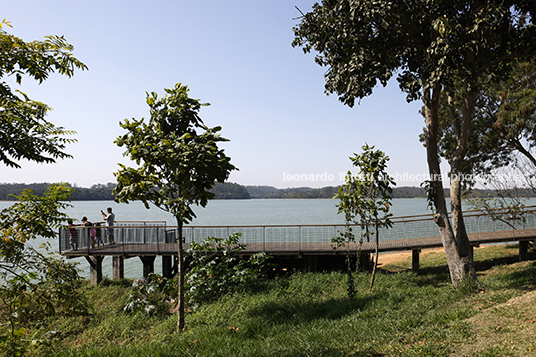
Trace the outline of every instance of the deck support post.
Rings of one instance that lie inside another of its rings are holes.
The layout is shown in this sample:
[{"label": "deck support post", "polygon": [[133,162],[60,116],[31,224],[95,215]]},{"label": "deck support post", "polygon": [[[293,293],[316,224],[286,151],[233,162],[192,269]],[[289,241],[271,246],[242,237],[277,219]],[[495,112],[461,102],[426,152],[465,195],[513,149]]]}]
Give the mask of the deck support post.
[{"label": "deck support post", "polygon": [[371,270],[371,253],[367,252],[360,252],[359,263],[359,271],[367,271]]},{"label": "deck support post", "polygon": [[143,277],[147,278],[149,274],[154,273],[154,261],[156,257],[157,256],[139,256],[143,264]]},{"label": "deck support post", "polygon": [[114,280],[124,279],[124,257],[122,256],[113,256],[112,259],[112,276]]},{"label": "deck support post", "polygon": [[[469,249],[469,254],[471,257],[471,261],[475,262],[475,246],[471,244]],[[477,245],[476,247],[478,248],[479,246]]]},{"label": "deck support post", "polygon": [[102,281],[102,262],[104,258],[104,256],[95,256],[91,255],[93,256],[85,256],[86,259],[90,265],[90,281],[92,286],[95,286]]},{"label": "deck support post", "polygon": [[304,263],[304,268],[305,272],[313,272],[317,271],[318,262],[318,258],[317,256],[309,255],[305,255],[304,257],[303,255]]},{"label": "deck support post", "polygon": [[414,271],[418,271],[420,267],[420,255],[421,249],[417,248],[418,249],[412,249],[412,270]]},{"label": "deck support post", "polygon": [[171,278],[173,277],[172,260],[172,256],[168,255],[163,255],[162,258],[162,273],[163,277],[167,278]]},{"label": "deck support post", "polygon": [[173,255],[173,259],[172,274],[174,276],[178,274],[178,255]]},{"label": "deck support post", "polygon": [[519,261],[527,261],[528,259],[528,250],[529,242],[527,241],[519,241]]}]

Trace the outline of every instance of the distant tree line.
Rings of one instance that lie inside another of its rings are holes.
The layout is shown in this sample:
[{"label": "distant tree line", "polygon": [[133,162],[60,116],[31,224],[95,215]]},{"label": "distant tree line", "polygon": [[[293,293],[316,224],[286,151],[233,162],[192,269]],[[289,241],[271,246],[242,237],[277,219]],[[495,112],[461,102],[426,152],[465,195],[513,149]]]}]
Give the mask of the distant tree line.
[{"label": "distant tree line", "polygon": [[[66,184],[74,189],[72,200],[82,200],[86,201],[95,200],[114,200],[113,191],[117,184],[110,182],[106,184],[95,184],[88,188],[80,187],[74,185]],[[5,201],[15,200],[14,195],[20,195],[24,189],[32,189],[37,196],[42,196],[50,183],[33,183],[29,184],[13,183],[0,183],[0,200]],[[234,183],[217,183],[213,190],[215,194],[215,199],[251,199],[250,195],[245,186]]]},{"label": "distant tree line", "polygon": [[215,199],[251,199],[250,194],[246,188],[246,187],[236,183],[231,183],[225,182],[227,183],[218,183],[213,187],[212,191],[215,195]]},{"label": "distant tree line", "polygon": [[[338,193],[339,187],[328,186],[321,188],[312,188],[306,187],[279,189],[272,186],[255,186],[251,185],[245,186],[235,183],[217,183],[213,189],[215,195],[215,199],[305,199],[332,198]],[[88,188],[68,185],[74,189],[74,196],[73,200],[114,200],[112,192],[117,184],[108,182],[107,184],[95,184]],[[4,183],[0,185],[0,200],[16,200],[10,195],[20,195],[24,189],[32,189],[36,195],[42,196],[49,183],[34,183],[30,184],[8,183]],[[392,198],[422,198],[426,197],[424,189],[420,187],[398,187],[393,190]],[[466,193],[466,197],[496,197],[498,192],[491,190],[473,189]],[[515,194],[521,197],[534,197],[534,193],[529,189],[518,189]],[[449,189],[445,189],[445,196],[449,198]]]},{"label": "distant tree line", "polygon": [[[334,186],[329,186],[321,188],[311,188],[307,187],[295,188],[280,189],[270,186],[246,186],[246,188],[252,198],[265,198],[280,199],[303,198],[333,198],[338,192],[340,186],[332,187]],[[394,189],[392,198],[425,198],[425,192],[423,188],[419,187],[400,187]]]},{"label": "distant tree line", "polygon": [[[105,184],[96,184],[88,188],[79,187],[75,185],[67,184],[68,187],[72,187],[74,189],[73,200],[113,200],[112,192],[115,187],[115,183],[109,183]],[[36,195],[43,196],[46,189],[51,183],[33,183],[29,184],[11,183],[0,184],[0,200],[8,201],[16,199],[11,195],[20,195],[24,189],[32,189]]]}]

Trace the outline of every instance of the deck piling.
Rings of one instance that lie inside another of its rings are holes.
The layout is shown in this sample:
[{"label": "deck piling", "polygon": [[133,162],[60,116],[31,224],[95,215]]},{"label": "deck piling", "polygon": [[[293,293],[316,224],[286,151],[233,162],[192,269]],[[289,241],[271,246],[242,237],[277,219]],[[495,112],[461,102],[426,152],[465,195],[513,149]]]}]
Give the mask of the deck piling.
[{"label": "deck piling", "polygon": [[148,278],[149,274],[154,273],[154,261],[156,257],[157,256],[139,256],[143,264],[143,277]]},{"label": "deck piling", "polygon": [[528,251],[529,241],[520,241],[519,244],[519,261],[527,261],[528,259]]},{"label": "deck piling", "polygon": [[414,271],[418,271],[420,267],[420,255],[421,249],[419,248],[415,248],[417,249],[412,249],[412,270]]},{"label": "deck piling", "polygon": [[113,256],[112,259],[112,276],[114,280],[123,279],[124,279],[124,257],[122,256]]},{"label": "deck piling", "polygon": [[173,276],[172,257],[173,256],[167,255],[163,255],[162,258],[162,275],[166,278],[172,278]]},{"label": "deck piling", "polygon": [[85,256],[86,259],[90,265],[90,279],[91,285],[95,286],[102,281],[102,262],[104,258],[104,256],[97,256],[91,255],[93,256]]}]

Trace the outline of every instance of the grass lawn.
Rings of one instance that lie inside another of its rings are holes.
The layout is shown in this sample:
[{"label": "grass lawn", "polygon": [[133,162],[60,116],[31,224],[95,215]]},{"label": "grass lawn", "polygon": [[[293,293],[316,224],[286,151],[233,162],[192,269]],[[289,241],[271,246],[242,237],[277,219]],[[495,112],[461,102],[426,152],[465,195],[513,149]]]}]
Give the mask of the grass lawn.
[{"label": "grass lawn", "polygon": [[[421,272],[410,271],[411,259],[409,255],[381,264],[372,294],[368,290],[371,274],[361,273],[356,277],[357,299],[348,301],[346,293],[346,275],[341,273],[299,273],[246,287],[189,313],[186,319],[187,331],[176,333],[177,316],[148,317],[140,313],[132,315],[122,312],[131,291],[131,281],[107,282],[96,287],[85,284],[82,292],[92,308],[88,316],[60,317],[34,325],[28,332],[28,340],[34,342],[28,355],[85,356],[362,356],[524,356],[536,355],[536,289],[536,265],[534,261],[517,262],[518,245],[478,247],[474,252],[482,291],[466,295],[452,289],[444,255],[441,251],[424,252],[421,257]],[[528,258],[535,258],[532,251]]]}]

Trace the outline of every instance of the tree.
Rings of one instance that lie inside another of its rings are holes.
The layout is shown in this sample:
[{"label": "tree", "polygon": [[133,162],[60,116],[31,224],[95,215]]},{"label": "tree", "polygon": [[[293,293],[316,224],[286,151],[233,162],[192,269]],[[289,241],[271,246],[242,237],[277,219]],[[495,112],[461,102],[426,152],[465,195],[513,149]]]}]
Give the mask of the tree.
[{"label": "tree", "polygon": [[493,128],[492,135],[486,137],[487,149],[499,147],[509,160],[515,151],[524,156],[536,168],[536,159],[531,151],[536,145],[536,64],[532,62],[515,62],[513,74],[492,87],[481,95],[488,105],[481,110],[482,114],[478,117],[489,117]]},{"label": "tree", "polygon": [[[468,144],[464,173],[473,178],[465,181],[465,188],[470,190],[476,181],[493,190],[493,197],[473,197],[468,202],[472,209],[484,210],[495,219],[499,219],[515,228],[511,223],[511,217],[518,215],[520,210],[524,205],[521,199],[535,189],[533,177],[536,164],[533,150],[536,145],[536,67],[534,63],[515,61],[511,75],[496,83],[490,83],[478,91],[475,106],[474,118],[470,124]],[[439,155],[450,163],[455,156],[456,150],[455,130],[449,117],[452,110],[455,116],[460,116],[457,110],[462,99],[459,92],[454,94],[451,100],[456,105],[449,105],[447,98],[443,95],[440,102],[440,122],[438,134]],[[522,190],[519,185],[526,186]],[[424,141],[423,134],[420,141]]]},{"label": "tree", "polygon": [[[79,279],[74,263],[65,263],[62,259],[46,253],[50,246],[48,242],[39,250],[32,247],[28,244],[37,237],[54,238],[57,234],[57,230],[67,218],[61,211],[69,205],[63,201],[69,200],[73,190],[63,184],[49,186],[40,197],[30,190],[25,190],[17,197],[18,202],[0,212],[0,292],[1,314],[0,344],[11,355],[22,355],[29,344],[21,342],[24,332],[23,323],[59,313],[82,314],[87,312],[85,302],[76,290]],[[23,159],[40,163],[53,163],[56,159],[70,157],[64,150],[67,143],[74,141],[63,136],[73,133],[44,120],[45,114],[49,109],[45,104],[31,100],[22,92],[14,93],[5,81],[7,76],[14,76],[19,85],[24,74],[42,83],[50,73],[56,72],[72,77],[75,68],[86,69],[85,65],[72,56],[73,47],[62,37],[50,36],[44,41],[26,42],[5,32],[0,26],[0,118],[0,162],[8,167],[20,168],[19,161]],[[11,26],[4,20],[2,24]]]},{"label": "tree", "polygon": [[74,133],[45,120],[45,116],[50,109],[46,104],[32,100],[20,90],[13,91],[5,81],[7,77],[15,77],[16,83],[21,84],[24,75],[34,79],[40,84],[48,78],[49,74],[55,72],[72,78],[76,69],[86,70],[86,66],[72,55],[73,46],[68,43],[63,36],[47,36],[44,41],[38,41],[26,42],[19,38],[9,34],[0,28],[0,162],[10,167],[20,168],[19,160],[24,159],[40,163],[53,163],[57,159],[63,159],[73,157],[64,151],[66,144],[76,141],[65,137]]},{"label": "tree", "polygon": [[[353,165],[359,168],[359,173],[355,176],[349,171],[346,177],[346,183],[339,188],[339,193],[334,197],[339,199],[338,208],[338,213],[345,213],[346,221],[358,224],[361,228],[361,243],[364,237],[370,242],[370,235],[374,234],[376,243],[375,250],[375,258],[372,276],[370,286],[372,292],[378,260],[379,236],[379,232],[381,228],[389,228],[393,225],[389,218],[393,215],[389,213],[391,203],[392,187],[395,183],[386,172],[388,158],[381,150],[374,150],[374,146],[370,146],[366,143],[362,148],[363,154],[354,154],[354,157],[350,157]],[[370,232],[370,227],[374,228],[374,232]],[[353,234],[348,236],[352,238]]]},{"label": "tree", "polygon": [[228,141],[219,135],[220,127],[208,128],[197,114],[201,107],[209,104],[201,104],[199,100],[188,97],[188,87],[179,83],[173,88],[165,90],[167,95],[159,100],[156,93],[147,94],[147,103],[150,108],[151,119],[146,124],[144,119],[131,121],[127,119],[119,124],[129,132],[116,140],[117,145],[126,148],[125,154],[140,167],[133,168],[120,165],[120,169],[115,173],[118,183],[115,189],[116,201],[128,203],[133,200],[141,200],[149,209],[149,202],[170,213],[176,218],[178,230],[179,309],[178,329],[182,330],[184,326],[184,256],[182,236],[183,225],[196,217],[191,205],[207,206],[208,200],[214,197],[212,189],[216,182],[225,182],[231,171],[236,169],[222,150],[217,147],[218,143]]},{"label": "tree", "polygon": [[[476,278],[468,239],[463,219],[461,196],[463,172],[468,170],[466,159],[468,149],[469,129],[474,116],[477,93],[484,80],[491,83],[507,76],[511,68],[510,63],[516,58],[533,57],[536,41],[536,28],[534,24],[536,3],[525,1],[489,1],[485,2],[460,0],[446,2],[439,0],[420,2],[416,1],[326,0],[321,4],[315,4],[311,12],[304,15],[299,25],[294,28],[295,38],[293,45],[303,47],[304,52],[317,51],[316,62],[322,66],[327,66],[325,91],[329,93],[336,93],[344,104],[353,106],[356,100],[370,95],[378,82],[385,86],[395,73],[401,89],[406,93],[408,101],[421,99],[424,105],[425,129],[424,138],[430,177],[430,197],[435,208],[435,218],[446,254],[452,282],[455,287],[466,277]],[[439,106],[442,93],[446,96],[451,111],[448,119],[451,123],[456,146],[450,165],[450,192],[452,208],[452,224],[448,216],[443,187],[438,144],[440,119]],[[459,108],[454,107],[454,93],[458,93],[462,100]]]},{"label": "tree", "polygon": [[[513,63],[513,70],[510,76],[495,83],[488,83],[482,86],[476,95],[474,116],[469,125],[468,136],[468,146],[463,170],[464,174],[476,176],[481,175],[486,176],[496,169],[509,164],[517,157],[517,153],[522,155],[536,167],[536,160],[531,151],[536,145],[535,137],[536,131],[536,66],[528,62]],[[462,93],[455,92],[449,97],[442,95],[439,104],[440,122],[438,130],[438,138],[439,154],[451,164],[456,156],[456,130],[451,119],[461,117],[460,109],[463,101]],[[420,140],[424,142],[425,138],[423,133]],[[466,182],[469,188],[473,182]]]}]

